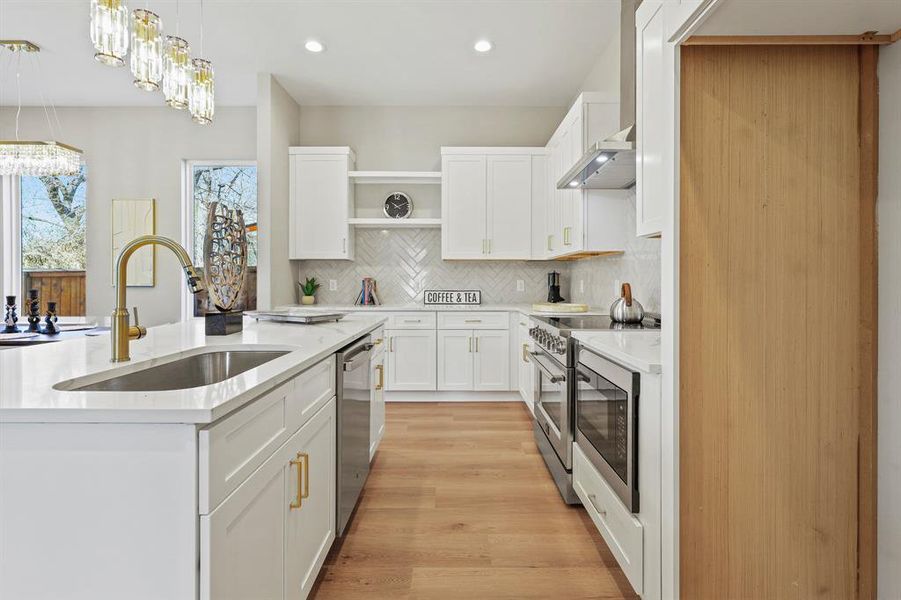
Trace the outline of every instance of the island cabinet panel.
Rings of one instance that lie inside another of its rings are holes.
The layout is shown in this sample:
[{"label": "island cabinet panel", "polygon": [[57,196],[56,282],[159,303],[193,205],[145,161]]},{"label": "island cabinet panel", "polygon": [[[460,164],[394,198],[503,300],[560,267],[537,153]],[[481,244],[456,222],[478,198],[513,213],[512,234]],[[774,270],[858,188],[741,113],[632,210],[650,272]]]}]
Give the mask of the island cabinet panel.
[{"label": "island cabinet panel", "polygon": [[200,595],[202,600],[291,599],[306,599],[335,537],[335,505],[336,403],[332,398],[313,418],[296,432],[220,505],[211,513],[200,517]]}]

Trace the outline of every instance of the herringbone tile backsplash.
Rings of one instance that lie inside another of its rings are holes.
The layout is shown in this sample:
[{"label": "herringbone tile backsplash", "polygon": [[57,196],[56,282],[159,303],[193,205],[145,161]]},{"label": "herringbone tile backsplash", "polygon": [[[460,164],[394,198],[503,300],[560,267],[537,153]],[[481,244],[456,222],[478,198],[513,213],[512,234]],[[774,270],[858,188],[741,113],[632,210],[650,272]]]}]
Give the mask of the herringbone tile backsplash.
[{"label": "herringbone tile backsplash", "polygon": [[[314,276],[322,285],[317,295],[317,302],[323,304],[351,304],[357,298],[364,276],[377,279],[379,296],[384,304],[422,303],[422,292],[427,289],[481,289],[483,304],[529,303],[546,300],[547,272],[555,270],[561,273],[562,292],[566,299],[598,306],[607,306],[614,300],[615,281],[628,281],[632,283],[634,293],[648,310],[659,311],[660,265],[659,241],[630,237],[624,256],[603,257],[571,262],[561,261],[442,261],[441,256],[441,235],[440,229],[356,229],[355,261],[328,260],[302,261],[297,262],[297,280]],[[629,211],[633,218],[627,226],[634,232],[634,196]],[[329,279],[337,280],[337,291],[329,291]],[[516,292],[516,282],[521,279],[524,283],[524,292]]]},{"label": "herringbone tile backsplash", "polygon": [[[483,303],[529,303],[546,299],[546,273],[554,269],[561,271],[562,263],[547,261],[442,261],[441,256],[441,239],[440,228],[423,229],[358,229],[356,233],[355,261],[330,260],[299,261],[297,271],[299,280],[313,276],[323,284],[317,295],[317,302],[324,304],[345,304],[353,302],[360,290],[362,277],[372,277],[377,280],[380,299],[385,304],[420,303],[425,289],[481,289]],[[329,279],[337,280],[338,291],[328,291]],[[524,292],[516,292],[516,283],[519,278],[524,281]]]}]

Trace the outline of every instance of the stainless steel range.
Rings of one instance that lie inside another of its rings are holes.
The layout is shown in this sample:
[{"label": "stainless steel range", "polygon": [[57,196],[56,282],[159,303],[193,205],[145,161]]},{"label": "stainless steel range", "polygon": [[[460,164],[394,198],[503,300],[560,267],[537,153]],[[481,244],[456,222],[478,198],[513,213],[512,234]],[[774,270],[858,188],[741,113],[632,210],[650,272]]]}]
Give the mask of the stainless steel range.
[{"label": "stainless steel range", "polygon": [[537,349],[529,355],[538,369],[538,379],[534,429],[536,443],[555,482],[564,500],[571,505],[580,503],[572,487],[572,448],[575,432],[576,397],[579,383],[578,364],[578,347],[570,333],[575,330],[643,330],[660,328],[659,319],[652,316],[637,324],[616,323],[606,316],[535,317],[538,324],[529,331]]}]

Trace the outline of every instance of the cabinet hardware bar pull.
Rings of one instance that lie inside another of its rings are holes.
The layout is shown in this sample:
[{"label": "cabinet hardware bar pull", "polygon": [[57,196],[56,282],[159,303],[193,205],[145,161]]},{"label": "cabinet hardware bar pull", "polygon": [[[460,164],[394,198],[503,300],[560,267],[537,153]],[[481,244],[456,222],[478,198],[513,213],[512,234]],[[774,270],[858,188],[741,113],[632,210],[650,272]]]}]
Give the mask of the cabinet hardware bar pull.
[{"label": "cabinet hardware bar pull", "polygon": [[383,342],[383,338],[379,338],[374,341],[375,346],[376,345],[381,345]]},{"label": "cabinet hardware bar pull", "polygon": [[346,253],[346,238],[343,238],[342,241],[342,253]]},{"label": "cabinet hardware bar pull", "polygon": [[491,239],[488,239],[487,242],[487,253],[490,254],[491,252]]},{"label": "cabinet hardware bar pull", "polygon": [[594,494],[588,494],[588,498],[591,505],[599,514],[602,518],[606,518],[607,511],[602,509],[597,506],[596,502],[597,498]]},{"label": "cabinet hardware bar pull", "polygon": [[523,362],[527,363],[529,362],[528,355],[528,344],[522,344],[522,358]]},{"label": "cabinet hardware bar pull", "polygon": [[292,459],[289,464],[297,467],[297,483],[295,500],[291,502],[289,506],[291,510],[298,509],[302,507],[303,494],[302,489],[302,472],[304,469],[304,463],[302,459],[303,453],[297,452],[296,459]]},{"label": "cabinet hardware bar pull", "polygon": [[379,379],[375,389],[378,391],[383,389],[384,385],[384,366],[380,364],[375,366],[378,371],[379,375]]},{"label": "cabinet hardware bar pull", "polygon": [[547,238],[547,251],[552,251],[551,244],[552,235],[548,235]]},{"label": "cabinet hardware bar pull", "polygon": [[480,323],[483,321],[480,319],[465,319],[464,322],[467,323]]},{"label": "cabinet hardware bar pull", "polygon": [[478,336],[476,337],[475,338],[475,352],[479,353],[479,343],[480,337]]},{"label": "cabinet hardware bar pull", "polygon": [[305,499],[309,497],[310,491],[309,476],[310,472],[309,459],[309,453],[300,453],[299,456],[303,457],[304,467],[304,477],[303,492],[301,498]]},{"label": "cabinet hardware bar pull", "polygon": [[392,336],[390,337],[389,338],[389,352],[394,352],[394,337]]},{"label": "cabinet hardware bar pull", "polygon": [[471,353],[472,353],[472,337],[469,337],[468,340],[468,352]]}]

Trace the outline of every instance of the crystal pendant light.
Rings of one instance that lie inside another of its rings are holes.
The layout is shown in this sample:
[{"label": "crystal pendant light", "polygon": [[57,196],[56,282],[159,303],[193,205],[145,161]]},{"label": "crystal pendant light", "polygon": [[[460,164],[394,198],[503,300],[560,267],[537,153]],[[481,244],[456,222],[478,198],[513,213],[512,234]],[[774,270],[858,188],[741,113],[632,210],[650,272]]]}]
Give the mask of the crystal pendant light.
[{"label": "crystal pendant light", "polygon": [[162,78],[162,23],[158,15],[146,9],[135,9],[132,14],[131,31],[131,59],[130,64],[135,86],[146,91],[155,91],[159,89],[159,85]]},{"label": "crystal pendant light", "polygon": [[[68,175],[78,174],[80,168],[82,151],[74,147],[54,141],[24,141],[19,139],[19,113],[21,109],[20,60],[22,53],[38,53],[41,49],[31,42],[20,40],[0,40],[0,46],[16,55],[16,75],[17,107],[15,125],[15,140],[7,141],[0,140],[0,175],[29,176]],[[54,128],[46,105],[43,105],[44,113],[47,118],[50,133],[53,138]],[[52,114],[57,114],[51,103]]]},{"label": "crystal pendant light", "polygon": [[187,108],[189,103],[189,91],[192,75],[192,63],[189,55],[190,47],[187,41],[177,36],[167,36],[165,46],[163,61],[163,91],[166,103],[171,107],[179,110]]},{"label": "crystal pendant light", "polygon": [[212,122],[215,110],[214,97],[214,71],[210,61],[196,57],[192,62],[193,67],[189,98],[189,106],[192,119],[198,124],[208,124]]},{"label": "crystal pendant light", "polygon": [[[196,123],[205,125],[211,123],[213,118],[215,109],[214,92],[214,72],[211,62],[202,58],[196,58],[191,61],[193,69],[189,94],[189,108],[192,118]],[[200,55],[204,56],[204,2],[200,0]]]},{"label": "crystal pendant light", "polygon": [[94,56],[97,61],[109,66],[120,67],[124,65],[124,61],[127,54],[129,38],[128,27],[128,13],[127,8],[122,0],[91,0],[91,20],[90,29],[92,42],[96,52]]}]

